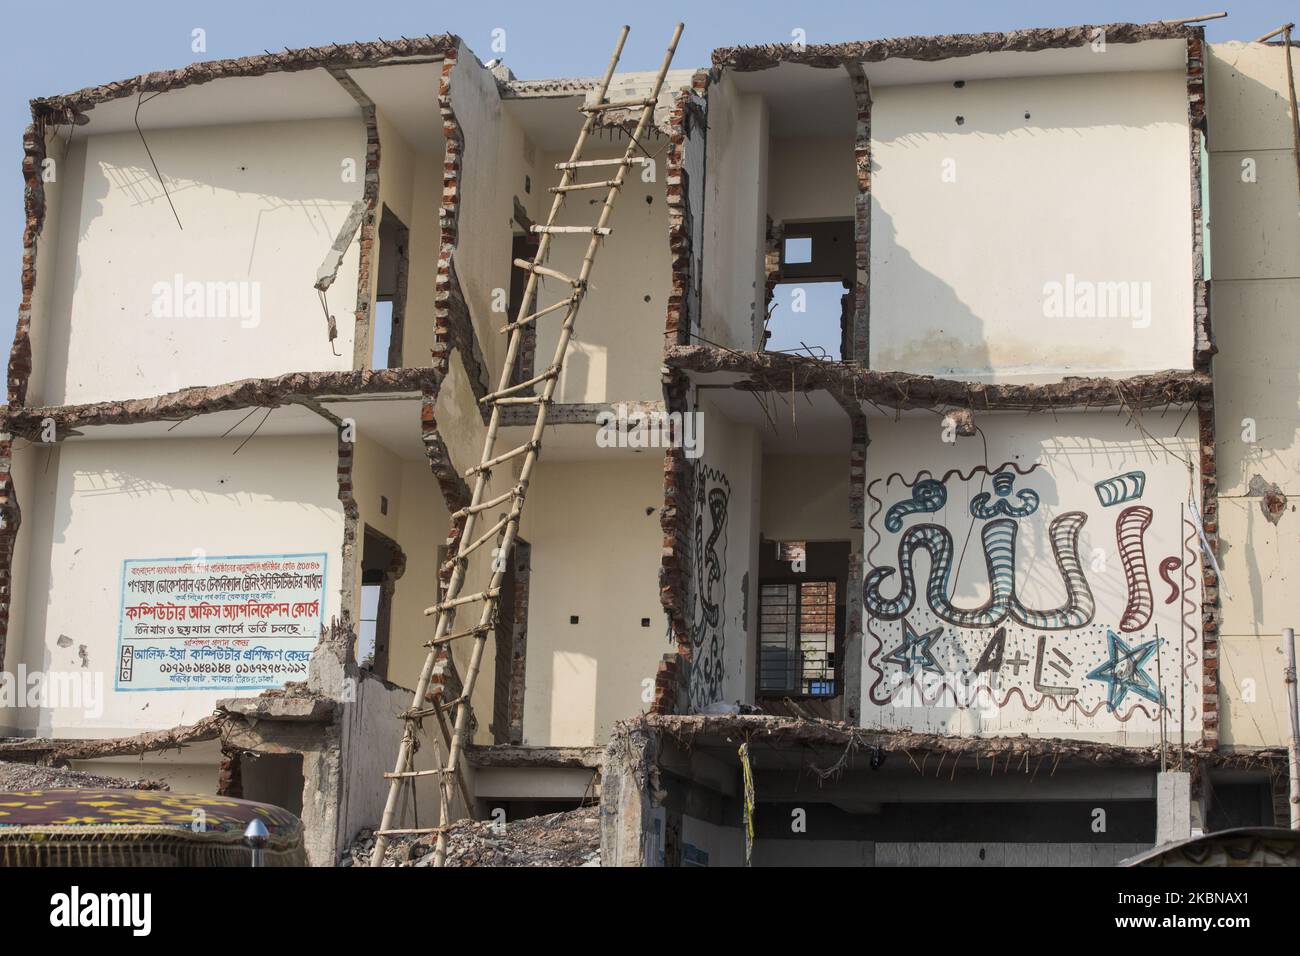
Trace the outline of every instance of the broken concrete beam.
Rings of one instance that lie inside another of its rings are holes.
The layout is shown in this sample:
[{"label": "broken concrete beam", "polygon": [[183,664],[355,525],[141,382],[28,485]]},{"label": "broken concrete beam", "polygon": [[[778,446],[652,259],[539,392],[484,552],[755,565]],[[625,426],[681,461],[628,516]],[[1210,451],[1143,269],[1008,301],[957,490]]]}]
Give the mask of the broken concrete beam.
[{"label": "broken concrete beam", "polygon": [[876,62],[893,59],[935,61],[995,52],[1029,52],[1085,46],[1101,42],[1108,44],[1128,44],[1161,39],[1180,39],[1203,34],[1200,27],[1154,21],[1146,24],[1118,23],[1050,28],[1034,28],[1003,32],[902,37],[889,39],[828,44],[771,44],[727,47],[714,50],[711,59],[714,68],[746,72],[768,69],[787,62],[828,69],[841,67],[851,63]]},{"label": "broken concrete beam", "polygon": [[0,742],[0,759],[39,764],[45,766],[61,766],[70,760],[86,760],[125,755],[135,755],[174,749],[178,750],[187,744],[216,739],[220,737],[227,718],[219,713],[214,713],[193,724],[163,730],[149,731],[131,737],[100,739],[25,739]]},{"label": "broken concrete beam", "polygon": [[261,696],[250,698],[234,698],[218,700],[217,705],[219,712],[249,720],[263,720],[309,722],[330,722],[338,711],[336,702],[321,696],[311,695],[307,696]]},{"label": "broken concrete beam", "polygon": [[841,402],[864,402],[899,410],[948,407],[981,410],[1047,411],[1075,407],[1098,408],[1122,406],[1133,409],[1185,404],[1211,399],[1212,385],[1208,373],[1186,370],[1174,370],[1122,378],[1067,377],[1061,381],[1036,385],[978,383],[902,372],[869,370],[852,364],[820,361],[809,357],[773,352],[740,352],[706,345],[668,347],[664,364],[671,370],[705,373],[730,372],[748,376],[735,384],[734,388],[783,392],[825,390]]},{"label": "broken concrete beam", "polygon": [[442,377],[434,368],[399,368],[391,369],[290,373],[272,378],[245,379],[219,385],[186,388],[156,397],[74,405],[31,408],[9,407],[4,415],[9,431],[40,443],[47,420],[54,423],[56,436],[61,439],[79,427],[131,424],[139,422],[181,420],[208,413],[254,407],[272,407],[299,402],[308,403],[330,397],[409,392],[436,391]]}]

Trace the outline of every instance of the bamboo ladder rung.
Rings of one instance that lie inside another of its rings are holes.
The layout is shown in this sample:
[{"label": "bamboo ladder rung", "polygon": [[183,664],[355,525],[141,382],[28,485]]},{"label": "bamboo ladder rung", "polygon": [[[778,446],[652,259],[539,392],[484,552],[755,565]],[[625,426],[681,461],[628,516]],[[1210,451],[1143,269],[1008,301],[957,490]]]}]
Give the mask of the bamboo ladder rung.
[{"label": "bamboo ladder rung", "polygon": [[553,278],[567,283],[575,288],[581,288],[581,281],[558,271],[541,266],[529,260],[516,259],[512,262],[516,267],[543,277]]},{"label": "bamboo ladder rung", "polygon": [[455,768],[435,768],[437,769],[397,772],[387,772],[383,774],[385,779],[408,779],[435,776],[440,776],[457,773]]},{"label": "bamboo ladder rung", "polygon": [[657,99],[632,99],[585,105],[580,108],[580,112],[593,113],[614,110],[651,106],[656,105]]},{"label": "bamboo ladder rung", "polygon": [[505,397],[494,400],[494,404],[499,405],[510,405],[517,406],[535,404],[544,404],[548,405],[553,404],[554,400],[546,398],[540,395],[530,395],[532,396],[512,397]]},{"label": "bamboo ladder rung", "polygon": [[435,647],[461,638],[472,636],[476,636],[481,633],[486,633],[494,629],[492,626],[488,625],[474,627],[437,638],[428,642],[424,642],[422,646],[429,648]]},{"label": "bamboo ladder rung", "polygon": [[375,835],[379,836],[408,835],[419,835],[439,833],[450,831],[453,827],[449,826],[447,827],[406,828],[379,830],[375,831]]},{"label": "bamboo ladder rung", "polygon": [[523,497],[524,493],[522,484],[515,487],[491,500],[475,505],[468,506],[453,513],[450,517],[453,521],[461,519],[470,515],[480,513],[505,502],[515,497]]},{"label": "bamboo ladder rung", "polygon": [[552,378],[557,378],[561,371],[559,366],[553,365],[539,374],[501,390],[487,394],[479,400],[479,404],[488,404],[511,395]]},{"label": "bamboo ladder rung", "polygon": [[535,234],[582,234],[608,236],[612,233],[612,228],[608,227],[582,226],[567,226],[563,225],[557,226],[533,224],[530,231]]},{"label": "bamboo ladder rung", "polygon": [[566,170],[607,166],[617,166],[644,165],[647,161],[646,157],[626,156],[622,158],[575,161],[554,164],[557,170]]},{"label": "bamboo ladder rung", "polygon": [[548,191],[555,194],[563,194],[574,191],[578,191],[594,189],[620,189],[622,184],[614,180],[601,181],[588,183],[569,184],[560,186],[549,187]]},{"label": "bamboo ladder rung", "polygon": [[508,333],[529,324],[542,317],[570,306],[576,306],[580,297],[578,293],[574,294],[559,302],[535,312],[514,322],[509,323],[500,329],[499,333]]},{"label": "bamboo ladder rung", "polygon": [[441,602],[425,609],[424,614],[429,615],[439,613],[443,611],[497,597],[499,594],[500,588],[491,588],[481,592]]},{"label": "bamboo ladder rung", "polygon": [[540,441],[530,441],[524,445],[520,446],[476,466],[465,472],[464,477],[468,478],[473,477],[481,473],[486,473],[496,466],[528,452],[540,448]]}]

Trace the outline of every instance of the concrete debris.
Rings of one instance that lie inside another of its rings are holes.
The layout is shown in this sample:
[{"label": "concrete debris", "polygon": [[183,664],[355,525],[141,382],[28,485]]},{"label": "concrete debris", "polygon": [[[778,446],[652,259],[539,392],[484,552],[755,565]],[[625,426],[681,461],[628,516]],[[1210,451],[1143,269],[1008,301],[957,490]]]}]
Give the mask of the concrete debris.
[{"label": "concrete debris", "polygon": [[[499,829],[493,822],[465,820],[455,823],[448,835],[447,867],[563,867],[600,866],[600,823],[598,807],[587,807],[509,822]],[[384,866],[432,866],[436,835],[394,836],[389,839]],[[362,829],[340,862],[340,866],[369,866],[375,840],[372,830]]]},{"label": "concrete debris", "polygon": [[150,790],[168,790],[168,786],[158,781],[142,779],[131,780],[92,774],[66,768],[55,768],[19,763],[0,762],[0,791],[25,791],[41,789],[100,788]]},{"label": "concrete debris", "polygon": [[1262,476],[1255,474],[1249,483],[1247,495],[1261,498],[1260,508],[1266,519],[1273,525],[1277,525],[1286,509],[1288,504],[1287,496],[1277,484],[1266,481]]}]

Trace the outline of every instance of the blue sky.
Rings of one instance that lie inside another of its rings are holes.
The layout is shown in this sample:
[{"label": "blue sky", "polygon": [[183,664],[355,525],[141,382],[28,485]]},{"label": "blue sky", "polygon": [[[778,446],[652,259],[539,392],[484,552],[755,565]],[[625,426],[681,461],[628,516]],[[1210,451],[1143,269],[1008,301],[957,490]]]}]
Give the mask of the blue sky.
[{"label": "blue sky", "polygon": [[[194,62],[332,42],[450,32],[459,34],[482,59],[491,59],[493,30],[505,29],[505,61],[520,78],[599,74],[607,61],[618,26],[627,21],[633,29],[621,66],[628,70],[656,68],[674,21],[687,23],[675,67],[706,66],[713,48],[743,43],[788,42],[794,28],[805,30],[808,43],[1119,21],[1143,22],[1209,13],[1227,0],[1143,2],[910,2],[797,2],[770,0],[694,3],[657,0],[623,3],[564,0],[558,3],[416,2],[409,0],[313,0],[190,2],[139,0],[122,4],[67,2],[40,7],[40,16],[26,24],[11,11],[6,55],[0,59],[0,137],[7,163],[0,196],[0,218],[6,238],[0,249],[0,336],[7,354],[20,297],[21,234],[23,225],[21,136],[30,118],[26,100]],[[1288,21],[1296,7],[1278,0],[1235,1],[1227,18],[1206,24],[1209,40],[1252,39]],[[206,30],[207,54],[191,53],[191,33],[196,27]],[[40,29],[56,21],[57,31]]]}]

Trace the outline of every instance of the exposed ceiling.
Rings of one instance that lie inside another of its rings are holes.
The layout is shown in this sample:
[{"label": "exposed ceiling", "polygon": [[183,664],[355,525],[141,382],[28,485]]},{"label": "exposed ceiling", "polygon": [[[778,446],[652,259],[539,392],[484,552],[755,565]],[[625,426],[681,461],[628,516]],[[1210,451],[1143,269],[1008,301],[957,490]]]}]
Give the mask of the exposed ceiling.
[{"label": "exposed ceiling", "polygon": [[[335,426],[325,417],[303,405],[287,404],[268,410],[262,407],[246,408],[202,414],[179,421],[155,421],[79,428],[70,441],[113,439],[224,439],[232,451],[246,440],[261,441],[278,437],[335,434]],[[421,460],[424,456],[420,418],[421,400],[418,395],[404,396],[384,395],[320,400],[322,407],[342,419],[351,418],[356,422],[357,434],[377,443],[399,457],[408,460]]]},{"label": "exposed ceiling", "polygon": [[738,90],[745,92],[762,94],[768,107],[771,135],[778,138],[853,135],[856,127],[856,103],[849,74],[842,68],[816,68],[800,64],[783,63],[773,68],[749,73],[729,73]]},{"label": "exposed ceiling", "polygon": [[[156,94],[145,94],[139,110],[139,124],[145,130],[297,120],[358,117],[358,104],[328,71],[322,68],[294,72],[277,72],[254,77],[229,77]],[[93,134],[134,131],[138,97],[130,96],[99,104],[85,113],[90,121],[85,130]]]},{"label": "exposed ceiling", "polygon": [[348,70],[348,75],[375,104],[378,109],[410,145],[420,150],[442,154],[445,142],[442,132],[442,120],[438,106],[438,95],[442,64],[440,60],[420,63],[396,64]]},{"label": "exposed ceiling", "polygon": [[[1088,46],[1030,52],[991,52],[934,61],[897,58],[861,64],[870,84],[875,87],[1019,77],[1052,76],[1077,74],[1184,70],[1187,44],[1180,39],[1146,41],[1138,44],[1109,44],[1102,53]],[[843,67],[823,68],[784,61],[773,68],[751,72],[728,71],[727,75],[741,92],[761,94],[767,102],[773,137],[851,135],[856,125],[856,105],[848,72]]]},{"label": "exposed ceiling", "polygon": [[421,398],[417,396],[356,396],[334,401],[324,400],[320,403],[330,412],[342,419],[350,418],[356,422],[356,436],[374,441],[404,460],[420,460],[425,457],[421,423]]},{"label": "exposed ceiling", "polygon": [[993,52],[936,61],[894,59],[862,64],[870,83],[878,86],[999,78],[1152,71],[1185,69],[1186,41],[1182,39],[1164,39],[1125,44],[1111,44],[1095,51],[1091,45],[1030,52]]},{"label": "exposed ceiling", "polygon": [[[724,387],[702,387],[699,396],[712,402],[734,423],[752,426],[759,433],[764,452],[774,454],[843,454],[847,457],[852,438],[849,415],[827,391],[785,393],[771,392],[754,392],[729,386],[745,377],[736,375],[720,376],[700,375],[695,380]],[[703,442],[709,443],[707,418]]]}]

